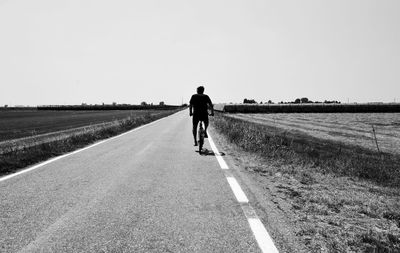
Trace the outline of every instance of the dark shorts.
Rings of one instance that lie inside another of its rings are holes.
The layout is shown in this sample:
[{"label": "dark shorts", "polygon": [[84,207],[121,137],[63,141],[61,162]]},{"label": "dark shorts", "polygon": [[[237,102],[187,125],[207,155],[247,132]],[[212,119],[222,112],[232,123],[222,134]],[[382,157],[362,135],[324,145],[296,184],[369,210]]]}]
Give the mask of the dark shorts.
[{"label": "dark shorts", "polygon": [[198,121],[204,121],[205,124],[208,124],[208,116],[207,114],[203,115],[199,115],[195,114],[193,116],[193,125],[194,127],[198,125],[197,124],[200,122]]}]

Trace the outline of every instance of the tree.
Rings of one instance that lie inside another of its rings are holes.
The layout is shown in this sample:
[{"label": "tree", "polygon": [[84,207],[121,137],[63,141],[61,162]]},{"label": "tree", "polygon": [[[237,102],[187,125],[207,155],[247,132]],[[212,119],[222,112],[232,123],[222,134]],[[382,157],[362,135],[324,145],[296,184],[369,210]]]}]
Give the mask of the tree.
[{"label": "tree", "polygon": [[256,104],[257,102],[253,99],[247,99],[245,98],[243,102],[245,104]]},{"label": "tree", "polygon": [[298,104],[302,101],[298,98],[296,99],[295,99],[294,103],[297,104]]},{"label": "tree", "polygon": [[302,98],[301,99],[301,103],[309,103],[309,102],[308,98],[304,97]]},{"label": "tree", "polygon": [[141,102],[142,107],[143,106],[147,106],[147,104],[144,100],[143,102]]},{"label": "tree", "polygon": [[330,101],[326,100],[323,102],[329,104],[335,103],[333,104],[339,104],[342,102],[334,100]]}]

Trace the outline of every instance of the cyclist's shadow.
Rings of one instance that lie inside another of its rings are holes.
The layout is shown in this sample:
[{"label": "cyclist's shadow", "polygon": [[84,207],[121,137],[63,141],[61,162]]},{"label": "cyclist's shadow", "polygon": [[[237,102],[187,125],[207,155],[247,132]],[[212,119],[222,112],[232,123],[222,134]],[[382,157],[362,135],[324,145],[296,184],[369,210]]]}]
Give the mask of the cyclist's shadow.
[{"label": "cyclist's shadow", "polygon": [[[225,156],[225,153],[222,152],[216,153],[214,151],[206,149],[207,148],[204,148],[201,153],[200,155],[207,156],[214,156],[218,155],[221,156]],[[197,153],[200,153],[198,152],[200,151],[196,150]]]}]

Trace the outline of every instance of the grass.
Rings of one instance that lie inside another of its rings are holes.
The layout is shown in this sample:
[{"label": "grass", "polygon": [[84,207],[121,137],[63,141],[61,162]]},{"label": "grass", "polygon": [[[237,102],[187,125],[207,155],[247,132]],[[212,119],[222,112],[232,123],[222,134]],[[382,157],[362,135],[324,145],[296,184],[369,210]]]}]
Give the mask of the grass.
[{"label": "grass", "polygon": [[175,110],[171,111],[160,111],[157,113],[151,112],[141,113],[127,117],[123,119],[116,120],[108,124],[87,126],[87,127],[65,134],[61,134],[54,138],[38,141],[36,145],[26,145],[20,143],[16,146],[0,153],[0,175],[3,175],[11,173],[25,167],[47,159],[56,156],[75,150],[102,139],[111,137],[158,119],[169,115],[177,111]]},{"label": "grass", "polygon": [[225,134],[231,142],[248,151],[259,153],[265,157],[284,160],[288,163],[306,165],[315,168],[319,171],[325,173],[332,173],[342,176],[352,176],[370,180],[385,186],[396,187],[400,187],[400,155],[385,153],[381,153],[359,147],[328,140],[322,140],[305,134],[298,131],[287,131],[279,128],[256,123],[230,117],[220,113],[214,122],[215,127]]},{"label": "grass", "polygon": [[304,104],[221,104],[216,106],[216,110],[232,113],[336,113],[358,113],[365,112],[363,113],[386,112],[400,112],[400,103],[372,104],[335,104],[313,103],[306,103]]},{"label": "grass", "polygon": [[49,133],[50,132],[62,131],[70,129],[119,120],[122,120],[129,117],[134,117],[143,116],[149,114],[156,114],[162,111],[158,110],[134,110],[82,111],[58,111],[36,110],[0,110],[0,142],[15,139]]},{"label": "grass", "polygon": [[297,130],[320,139],[326,139],[359,146],[375,151],[379,150],[388,153],[400,154],[398,147],[400,144],[400,130],[398,126],[400,123],[400,113],[358,113],[354,114],[340,113],[327,113],[323,114],[319,113],[304,113],[284,114],[280,114],[229,114],[229,116],[271,126],[277,126],[287,131]]},{"label": "grass", "polygon": [[233,144],[231,150],[224,150],[233,156],[237,156],[241,168],[250,175],[254,182],[274,204],[274,208],[281,211],[290,222],[290,226],[297,239],[304,245],[308,252],[400,252],[400,192],[399,157],[395,155],[382,154],[354,146],[319,139],[297,132],[288,132],[281,129],[230,117],[224,114],[217,114],[210,125],[222,135],[225,142]]}]

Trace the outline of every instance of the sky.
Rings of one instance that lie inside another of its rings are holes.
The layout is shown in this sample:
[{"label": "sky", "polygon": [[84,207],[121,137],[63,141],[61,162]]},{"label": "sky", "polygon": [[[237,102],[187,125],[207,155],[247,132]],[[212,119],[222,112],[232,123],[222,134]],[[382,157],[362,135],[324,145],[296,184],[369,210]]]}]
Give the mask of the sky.
[{"label": "sky", "polygon": [[400,102],[400,0],[246,0],[204,0],[200,1],[182,0],[34,0],[0,0],[0,105],[18,105],[128,103],[135,104],[142,102],[176,104],[187,103],[198,86],[203,85],[214,103],[242,102],[244,98],[260,101],[292,101],[297,98],[306,97],[313,101],[336,100],[344,102]]}]

